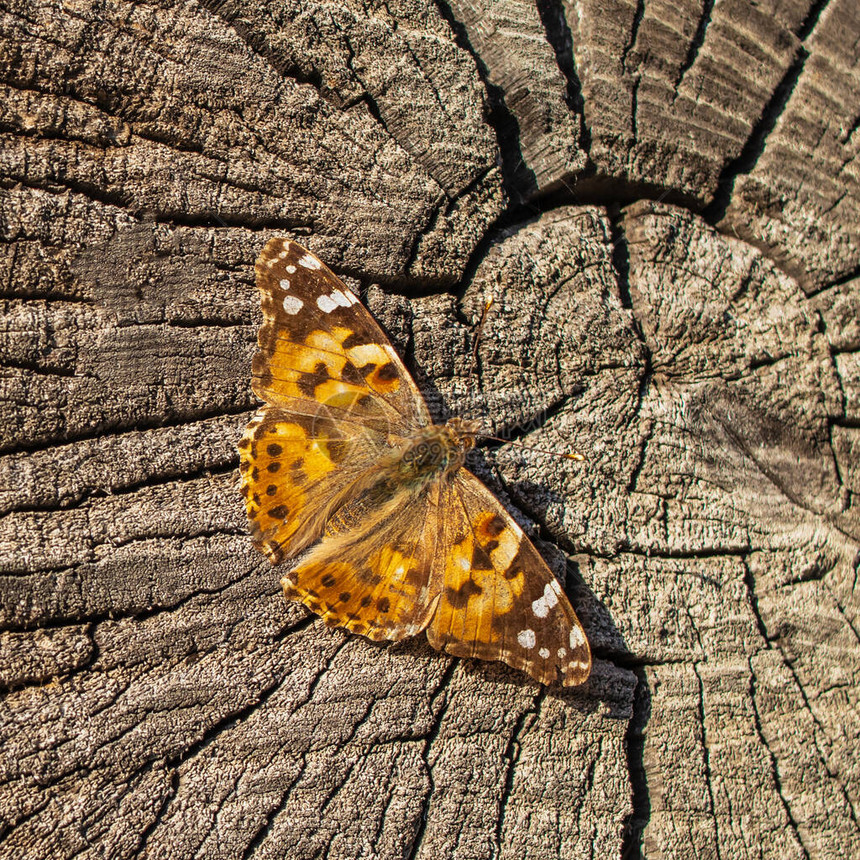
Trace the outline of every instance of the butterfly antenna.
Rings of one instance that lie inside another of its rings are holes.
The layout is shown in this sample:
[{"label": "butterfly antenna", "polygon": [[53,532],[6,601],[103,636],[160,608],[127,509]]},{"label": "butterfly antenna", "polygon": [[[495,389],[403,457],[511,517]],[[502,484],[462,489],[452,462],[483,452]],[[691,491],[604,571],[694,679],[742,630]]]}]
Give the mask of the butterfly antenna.
[{"label": "butterfly antenna", "polygon": [[468,376],[472,379],[477,362],[477,356],[478,348],[483,329],[487,316],[489,310],[493,303],[493,299],[489,298],[485,303],[477,328],[473,344],[470,367]]},{"label": "butterfly antenna", "polygon": [[586,458],[581,454],[577,452],[569,453],[562,453],[541,448],[526,445],[502,438],[480,433],[476,434],[481,438],[502,442],[508,445],[532,451],[575,461],[582,461]]}]

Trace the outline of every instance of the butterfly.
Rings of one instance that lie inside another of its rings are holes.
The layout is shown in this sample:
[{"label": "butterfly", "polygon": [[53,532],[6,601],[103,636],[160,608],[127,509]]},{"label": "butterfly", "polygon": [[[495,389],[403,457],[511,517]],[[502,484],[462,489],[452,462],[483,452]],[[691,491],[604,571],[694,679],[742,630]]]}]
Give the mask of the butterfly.
[{"label": "butterfly", "polygon": [[250,421],[239,444],[241,483],[253,543],[275,564],[294,560],[281,582],[286,598],[303,603],[327,623],[376,640],[400,640],[424,631],[432,647],[460,657],[502,661],[544,683],[581,684],[591,669],[590,649],[583,628],[557,580],[526,535],[494,495],[464,464],[479,429],[477,423],[454,417],[444,424],[434,424],[423,396],[381,328],[351,290],[317,257],[290,239],[274,238],[267,243],[255,266],[264,318],[252,367],[252,390],[264,403]]}]

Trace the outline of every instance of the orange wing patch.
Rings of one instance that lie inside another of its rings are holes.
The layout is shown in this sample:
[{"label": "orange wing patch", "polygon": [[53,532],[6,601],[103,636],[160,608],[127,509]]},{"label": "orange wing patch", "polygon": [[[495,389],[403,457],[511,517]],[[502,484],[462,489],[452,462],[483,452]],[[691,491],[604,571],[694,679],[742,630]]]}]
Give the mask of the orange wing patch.
[{"label": "orange wing patch", "polygon": [[283,398],[312,400],[316,403],[329,404],[345,408],[373,394],[392,394],[400,388],[400,379],[389,355],[382,346],[375,344],[361,344],[351,347],[347,345],[354,334],[350,329],[334,326],[331,332],[313,330],[300,342],[284,339],[281,333],[273,330],[266,335],[282,343],[274,343],[271,355],[258,354],[255,360],[253,389],[260,396],[266,395],[270,402],[277,404]]},{"label": "orange wing patch", "polygon": [[511,611],[524,589],[524,573],[516,570],[510,578],[499,577],[497,570],[508,570],[519,546],[518,538],[495,512],[484,511],[453,545],[444,558],[443,598],[433,622],[433,629],[447,638],[469,643],[481,643],[488,645],[499,641],[499,634],[493,624],[493,616]]},{"label": "orange wing patch", "polygon": [[[302,547],[291,545],[291,539],[301,524],[307,520],[313,489],[335,470],[346,454],[346,442],[321,432],[326,428],[317,423],[312,432],[305,417],[265,409],[259,412],[249,424],[239,445],[240,453],[241,492],[245,499],[253,541],[274,563],[282,561],[289,554],[299,551]],[[319,526],[317,538],[325,526],[323,521]]]},{"label": "orange wing patch", "polygon": [[[301,563],[281,580],[287,598],[301,601],[331,626],[340,626],[375,640],[398,640],[415,635],[426,627],[438,603],[438,587],[434,588],[432,580],[439,528],[435,498],[439,488],[433,488],[426,498],[400,504],[401,498],[395,498],[389,507],[401,512],[392,519],[384,514],[376,518],[387,523],[369,536],[361,525],[344,533],[328,537],[309,552]],[[404,509],[409,512],[408,518],[402,515]]]}]

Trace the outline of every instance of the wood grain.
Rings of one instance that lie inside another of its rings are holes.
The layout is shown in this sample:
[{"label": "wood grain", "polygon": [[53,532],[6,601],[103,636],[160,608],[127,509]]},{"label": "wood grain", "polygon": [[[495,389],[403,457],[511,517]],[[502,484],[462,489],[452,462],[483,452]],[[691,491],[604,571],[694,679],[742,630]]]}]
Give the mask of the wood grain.
[{"label": "wood grain", "polygon": [[[224,858],[832,858],[860,856],[859,660],[860,314],[856,98],[860,18],[853,3],[585,0],[322,3],[282,0],[187,3],[11,0],[0,11],[0,852],[3,857]],[[471,463],[534,538],[565,583],[598,659],[584,689],[543,688],[512,669],[440,656],[421,638],[386,647],[330,629],[279,594],[279,572],[251,548],[238,488],[236,442],[255,405],[249,369],[260,316],[252,263],[270,236],[296,237],[349,280],[393,338],[439,419],[455,413],[483,419],[497,434],[552,451],[582,451],[582,464],[491,443]],[[473,341],[490,298],[473,363]]]}]

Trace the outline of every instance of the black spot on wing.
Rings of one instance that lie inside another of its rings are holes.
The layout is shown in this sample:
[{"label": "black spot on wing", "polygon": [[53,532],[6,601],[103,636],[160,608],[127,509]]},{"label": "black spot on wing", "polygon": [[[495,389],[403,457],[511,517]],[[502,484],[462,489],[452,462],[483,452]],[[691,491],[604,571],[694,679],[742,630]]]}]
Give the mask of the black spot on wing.
[{"label": "black spot on wing", "polygon": [[389,382],[397,379],[399,375],[396,367],[392,362],[389,362],[379,367],[376,373],[376,378],[383,382]]},{"label": "black spot on wing", "polygon": [[328,439],[326,440],[321,440],[321,444],[323,444],[330,460],[335,463],[341,463],[345,458],[349,447],[346,441],[335,439]]},{"label": "black spot on wing", "polygon": [[505,530],[505,521],[499,515],[494,515],[483,527],[482,532],[491,538],[496,538]]},{"label": "black spot on wing", "polygon": [[447,587],[445,590],[445,596],[447,600],[454,609],[462,609],[467,605],[469,598],[482,593],[483,589],[472,580],[470,578],[457,589]]},{"label": "black spot on wing", "polygon": [[321,378],[318,374],[306,373],[302,373],[296,382],[296,385],[300,392],[308,398],[313,398],[316,387],[328,377]]},{"label": "black spot on wing", "polygon": [[346,350],[366,343],[366,339],[353,330],[342,343],[342,347]]},{"label": "black spot on wing", "polygon": [[529,569],[530,560],[528,554],[524,550],[524,544],[520,544],[518,550],[507,569],[503,573],[504,578],[510,580],[515,578],[523,571]]},{"label": "black spot on wing", "polygon": [[488,550],[481,546],[477,542],[473,544],[471,561],[470,562],[472,569],[489,570],[493,569]]}]

